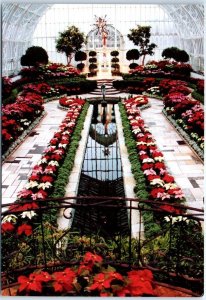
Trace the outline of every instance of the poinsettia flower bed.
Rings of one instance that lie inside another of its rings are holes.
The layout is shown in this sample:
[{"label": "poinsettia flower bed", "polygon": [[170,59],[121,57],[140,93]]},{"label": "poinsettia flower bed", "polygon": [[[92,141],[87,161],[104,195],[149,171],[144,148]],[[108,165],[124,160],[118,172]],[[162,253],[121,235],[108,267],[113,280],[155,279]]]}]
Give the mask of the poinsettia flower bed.
[{"label": "poinsettia flower bed", "polygon": [[187,95],[191,92],[190,91],[186,82],[181,80],[176,80],[166,79],[162,79],[159,84],[159,88],[163,96],[164,95],[165,95],[169,93],[169,92],[173,92],[176,91],[181,92],[185,95]]},{"label": "poinsettia flower bed", "polygon": [[[34,210],[39,208],[39,206],[35,200],[48,198],[51,194],[54,187],[54,183],[58,173],[59,168],[62,164],[68,150],[72,134],[74,130],[76,123],[81,111],[85,101],[81,99],[81,103],[75,99],[70,101],[70,105],[66,116],[60,125],[58,130],[50,141],[48,146],[45,150],[40,160],[37,165],[35,165],[28,179],[28,182],[23,190],[20,191],[17,196],[17,202],[10,206],[9,210],[12,212],[19,212],[17,211],[32,210],[25,213],[26,221],[25,225],[27,225],[28,219],[32,219],[32,217],[36,215]],[[3,233],[7,233],[7,230],[11,232],[12,231],[11,227],[8,223],[8,216],[3,219]],[[12,218],[9,222],[13,225],[16,232],[19,232],[19,226],[23,226],[17,220]],[[24,200],[31,200],[31,204],[23,204]],[[32,231],[28,234],[23,230],[21,234],[25,233],[26,235],[30,235]],[[20,218],[22,221],[22,214]]]},{"label": "poinsettia flower bed", "polygon": [[26,93],[23,95],[18,96],[15,103],[2,106],[2,153],[4,154],[12,144],[12,143],[16,141],[19,136],[28,128],[30,124],[36,120],[42,113],[44,110],[43,103],[43,99],[41,96],[34,93]]},{"label": "poinsettia flower bed", "polygon": [[53,272],[49,272],[41,270],[36,271],[26,276],[22,275],[18,277],[18,283],[15,290],[15,295],[22,296],[37,296],[46,295],[67,296],[65,295],[74,296],[99,296],[103,297],[114,296],[120,297],[131,296],[158,296],[158,292],[156,289],[158,283],[154,281],[153,274],[150,270],[145,269],[126,271],[118,271],[113,267],[104,264],[103,257],[95,253],[86,252],[81,261],[80,264],[73,267],[68,267],[64,269]]},{"label": "poinsettia flower bed", "polygon": [[165,76],[170,77],[180,77],[189,76],[191,71],[192,71],[192,68],[190,64],[180,63],[173,61],[173,62],[165,60],[163,61],[152,61],[143,66],[138,66],[134,69],[128,72],[134,75],[146,76],[165,77]]},{"label": "poinsettia flower bed", "polygon": [[31,68],[24,68],[18,73],[24,77],[29,77],[34,78],[37,80],[42,80],[55,78],[66,77],[74,77],[79,75],[80,74],[79,70],[70,65],[65,65],[58,63],[50,63],[46,65],[41,65],[36,68],[35,67]]},{"label": "poinsettia flower bed", "polygon": [[64,108],[72,107],[74,104],[75,106],[78,105],[81,107],[85,102],[86,101],[82,99],[77,97],[61,97],[59,100],[59,105]]},{"label": "poinsettia flower bed", "polygon": [[28,84],[24,85],[23,89],[23,93],[28,92],[33,92],[41,95],[42,97],[47,98],[53,97],[55,96],[59,96],[60,94],[59,89],[54,87],[52,87],[46,83],[41,83],[37,84]]},{"label": "poinsettia flower bed", "polygon": [[176,92],[170,93],[164,98],[164,108],[167,115],[172,117],[183,130],[189,135],[191,139],[195,141],[199,147],[203,150],[204,148],[204,111],[202,107],[198,101],[187,97],[181,93]]},{"label": "poinsettia flower bed", "polygon": [[[126,99],[123,103],[125,107],[131,127],[133,133],[136,141],[137,152],[141,163],[141,168],[145,176],[147,181],[149,194],[149,198],[154,200],[163,201],[179,204],[185,202],[185,197],[181,189],[177,185],[173,176],[169,174],[165,166],[163,154],[157,148],[155,140],[141,117],[139,108],[132,106],[132,101],[130,104]],[[180,213],[174,208],[169,206],[165,207],[164,204],[160,207],[167,211]]]}]

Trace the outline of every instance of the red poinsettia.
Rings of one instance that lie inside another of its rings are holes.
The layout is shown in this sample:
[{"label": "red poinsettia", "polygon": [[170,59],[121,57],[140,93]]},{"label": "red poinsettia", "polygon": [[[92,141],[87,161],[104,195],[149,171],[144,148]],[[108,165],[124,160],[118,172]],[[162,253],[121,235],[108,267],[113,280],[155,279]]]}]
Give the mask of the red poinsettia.
[{"label": "red poinsettia", "polygon": [[6,222],[2,224],[1,227],[1,233],[4,234],[5,233],[14,231],[15,227],[11,222]]},{"label": "red poinsettia", "polygon": [[95,265],[93,264],[100,263],[101,263],[103,259],[102,258],[102,257],[96,254],[90,253],[92,252],[87,252],[84,256],[83,260],[83,264],[87,265],[88,266],[92,267]]},{"label": "red poinsettia", "polygon": [[26,236],[30,236],[32,233],[32,226],[27,224],[24,224],[20,225],[17,229],[17,234],[20,235],[25,234]]},{"label": "red poinsettia", "polygon": [[122,275],[116,272],[112,272],[114,271],[110,272],[106,272],[97,274],[94,278],[94,283],[88,288],[90,291],[97,290],[101,292],[102,290],[103,292],[105,288],[106,289],[112,288],[112,282],[117,280],[122,282],[123,284],[124,279]]},{"label": "red poinsettia", "polygon": [[128,275],[129,283],[127,287],[129,289],[131,297],[132,296],[155,295],[154,290],[152,286],[152,282],[153,276],[152,272],[149,270],[137,270],[139,271],[134,270],[129,272],[128,271]]},{"label": "red poinsettia", "polygon": [[150,195],[153,196],[151,197],[155,199],[155,197],[156,199],[159,193],[164,193],[165,191],[165,189],[160,187],[159,187],[157,188],[152,189],[152,192],[151,190]]},{"label": "red poinsettia", "polygon": [[61,272],[57,272],[53,273],[54,282],[53,283],[53,287],[56,293],[57,292],[69,292],[73,290],[73,282],[75,278],[75,273],[72,269],[68,268],[65,269],[65,270]]},{"label": "red poinsettia", "polygon": [[26,291],[26,293],[30,293],[28,292],[33,291],[41,293],[42,291],[42,283],[50,281],[52,278],[50,274],[46,272],[43,272],[39,273],[33,273],[29,275],[29,277],[24,276],[20,276],[18,277],[19,289],[18,287],[19,292]]},{"label": "red poinsettia", "polygon": [[182,211],[180,210],[182,209],[178,209],[170,205],[168,205],[164,204],[166,205],[162,205],[159,207],[165,211],[172,213],[179,214],[181,214]]}]

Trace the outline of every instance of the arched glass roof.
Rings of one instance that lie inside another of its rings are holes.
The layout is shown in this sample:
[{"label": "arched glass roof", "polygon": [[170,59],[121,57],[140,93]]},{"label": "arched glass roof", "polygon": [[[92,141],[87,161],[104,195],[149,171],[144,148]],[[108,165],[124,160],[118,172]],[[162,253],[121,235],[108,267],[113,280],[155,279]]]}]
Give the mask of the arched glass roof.
[{"label": "arched glass roof", "polygon": [[[110,13],[108,13],[108,21],[111,21],[112,25],[118,29],[122,34],[126,36],[126,29],[128,34],[128,28],[134,28],[136,24],[141,24],[141,19],[146,22],[146,18],[152,22],[152,34],[156,39],[156,43],[159,44],[162,34],[169,36],[173,35],[174,41],[174,45],[186,50],[190,55],[192,66],[203,70],[203,62],[204,54],[203,50],[204,28],[204,5],[200,3],[192,4],[166,4],[152,5],[148,5],[153,12],[150,16],[142,10],[142,14],[138,17],[138,10],[134,13],[134,4],[116,4],[116,23]],[[3,75],[9,75],[12,71],[20,69],[20,58],[24,53],[27,48],[31,45],[34,33],[36,38],[39,36],[35,33],[38,24],[44,17],[47,11],[51,13],[55,5],[51,3],[47,4],[37,3],[5,3],[1,4],[2,14],[2,71]],[[84,22],[84,30],[87,35],[91,26],[95,21],[91,18],[99,5],[99,15],[103,14],[102,6],[110,5],[110,12],[112,12],[111,4],[86,4],[84,20],[80,19],[78,14],[75,16],[80,28]],[[43,38],[49,37],[49,30],[51,30],[45,21],[42,25],[46,27],[47,35]],[[168,20],[164,24],[164,28],[159,27],[162,15],[164,20]],[[159,14],[155,10],[154,5],[159,7]],[[82,4],[67,4],[76,7]],[[57,21],[54,14],[53,22]],[[90,15],[90,21],[86,20]],[[70,21],[72,14],[70,12]],[[122,20],[117,19],[120,16]],[[133,44],[129,45],[131,49]],[[155,23],[155,16],[157,19]],[[165,45],[167,43],[165,38]],[[86,23],[88,28],[86,28]]]}]

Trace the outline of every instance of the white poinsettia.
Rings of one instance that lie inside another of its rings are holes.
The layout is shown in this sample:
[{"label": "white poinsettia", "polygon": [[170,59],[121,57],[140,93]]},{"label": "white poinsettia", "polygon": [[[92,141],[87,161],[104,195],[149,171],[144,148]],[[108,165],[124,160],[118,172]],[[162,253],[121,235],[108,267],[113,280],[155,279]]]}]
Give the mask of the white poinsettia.
[{"label": "white poinsettia", "polygon": [[139,141],[141,142],[136,142],[136,145],[145,145],[146,143],[147,142]]},{"label": "white poinsettia", "polygon": [[27,218],[31,219],[37,214],[33,211],[25,211],[21,214],[21,218]]},{"label": "white poinsettia", "polygon": [[164,193],[159,193],[157,194],[157,198],[161,198],[161,200],[170,199],[171,197],[168,193],[162,192]]},{"label": "white poinsettia", "polygon": [[59,143],[58,147],[61,148],[66,148],[67,146],[67,144],[65,144]]},{"label": "white poinsettia", "polygon": [[56,146],[50,146],[43,151],[45,153],[54,151],[55,147]]},{"label": "white poinsettia", "polygon": [[151,163],[149,162],[153,163],[155,161],[151,158],[147,158],[143,159],[142,163]]},{"label": "white poinsettia", "polygon": [[9,222],[16,223],[17,218],[18,217],[12,214],[5,216],[2,221],[2,223]]},{"label": "white poinsettia", "polygon": [[160,162],[164,161],[164,158],[161,156],[157,156],[159,157],[154,157],[155,161],[159,161]]},{"label": "white poinsettia", "polygon": [[178,188],[177,184],[175,183],[168,183],[163,186],[167,189],[166,190],[170,189],[174,189]]},{"label": "white poinsettia", "polygon": [[49,188],[53,186],[52,185],[50,182],[46,182],[44,183],[40,183],[38,186],[39,189],[43,189],[44,190]]},{"label": "white poinsettia", "polygon": [[142,149],[139,153],[139,155],[143,155],[147,154],[147,152],[143,150]]},{"label": "white poinsettia", "polygon": [[55,166],[59,166],[59,163],[56,161],[53,160],[49,162],[48,165]]},{"label": "white poinsettia", "polygon": [[155,142],[154,142],[145,143],[149,146],[155,145]]},{"label": "white poinsettia", "polygon": [[38,186],[39,183],[36,181],[30,181],[24,186],[28,189],[33,188]]},{"label": "white poinsettia", "polygon": [[71,133],[70,132],[66,130],[67,131],[62,132],[62,135],[66,135],[66,134],[70,135]]},{"label": "white poinsettia", "polygon": [[140,128],[136,128],[131,131],[135,134],[136,134],[142,131],[141,130]]},{"label": "white poinsettia", "polygon": [[170,216],[167,216],[163,218],[168,222],[172,221],[172,225],[173,224],[177,222],[186,221],[184,222],[189,223],[189,219],[187,219],[187,217],[180,216],[174,217]]},{"label": "white poinsettia", "polygon": [[158,178],[156,178],[150,181],[151,186],[152,185],[159,185],[163,187],[165,183],[164,182],[164,181]]},{"label": "white poinsettia", "polygon": [[45,163],[47,163],[47,159],[45,158],[41,159],[38,163],[38,165]]},{"label": "white poinsettia", "polygon": [[146,176],[152,175],[156,175],[156,172],[152,169],[148,169],[143,172]]}]

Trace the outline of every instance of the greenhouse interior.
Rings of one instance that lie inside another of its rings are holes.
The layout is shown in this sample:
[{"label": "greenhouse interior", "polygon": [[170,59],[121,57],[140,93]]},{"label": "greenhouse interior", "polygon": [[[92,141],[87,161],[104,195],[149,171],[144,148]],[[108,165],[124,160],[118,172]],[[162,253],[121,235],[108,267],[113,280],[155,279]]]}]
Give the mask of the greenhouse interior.
[{"label": "greenhouse interior", "polygon": [[2,150],[1,291],[2,296],[18,296],[155,297],[201,297],[204,293],[204,46],[204,4],[200,1],[151,3],[87,3],[70,3],[12,2],[6,0],[1,2],[2,28],[2,85]]}]

